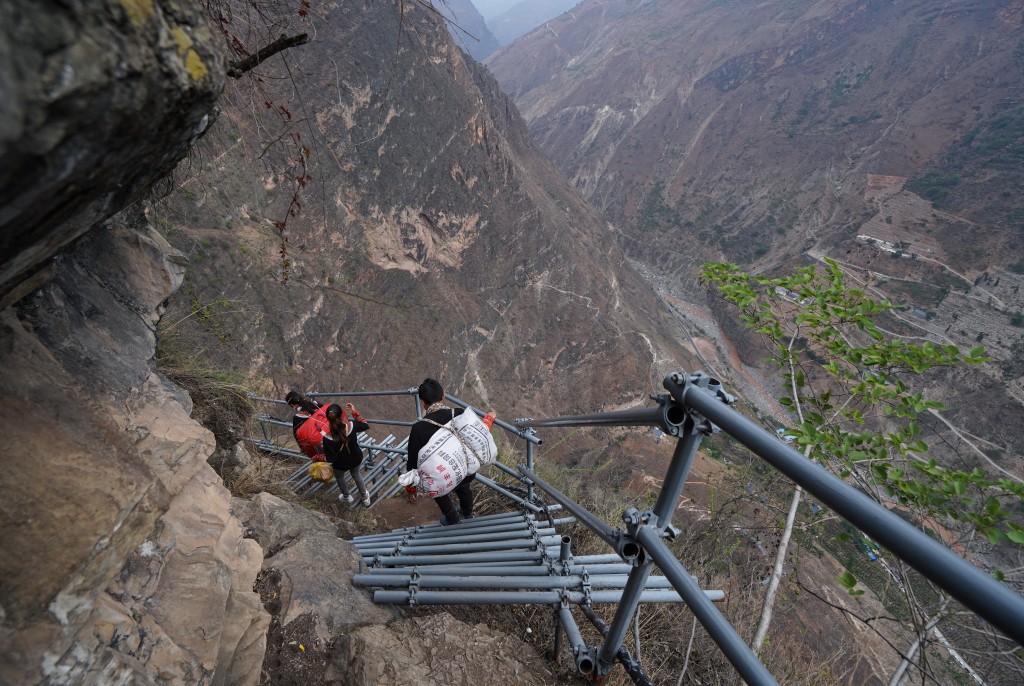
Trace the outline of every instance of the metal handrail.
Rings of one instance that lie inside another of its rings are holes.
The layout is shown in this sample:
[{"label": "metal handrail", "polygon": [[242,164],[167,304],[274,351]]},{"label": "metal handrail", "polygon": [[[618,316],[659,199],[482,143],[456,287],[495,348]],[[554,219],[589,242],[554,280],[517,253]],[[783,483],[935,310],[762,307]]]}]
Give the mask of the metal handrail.
[{"label": "metal handrail", "polygon": [[[748,684],[776,684],[775,679],[712,602],[720,593],[702,590],[665,542],[677,535],[671,519],[702,438],[722,429],[815,497],[1016,642],[1024,646],[1024,597],[980,570],[857,489],[832,474],[729,406],[734,400],[716,380],[699,372],[688,375],[679,372],[668,375],[662,384],[669,393],[654,397],[656,407],[610,412],[493,423],[525,443],[527,463],[516,472],[503,465],[502,471],[522,480],[529,495],[523,499],[484,476],[477,479],[542,520],[542,514],[558,506],[591,529],[616,551],[616,555],[592,556],[558,563],[557,537],[547,525],[537,530],[536,550],[516,550],[521,536],[503,533],[501,523],[523,515],[501,515],[492,521],[465,522],[460,532],[431,525],[353,539],[367,563],[372,559],[377,571],[358,580],[383,586],[411,586],[409,591],[376,590],[374,601],[447,604],[550,603],[556,612],[556,647],[564,629],[580,671],[602,677],[619,661],[637,684],[646,678],[622,643],[638,603],[684,601]],[[533,429],[539,427],[653,426],[679,439],[656,503],[644,513],[632,507],[623,513],[624,529],[607,524],[539,477],[533,470],[533,448],[542,442]],[[597,598],[619,604],[612,622],[598,627],[605,641],[599,646],[584,646],[566,604],[597,602]],[[307,397],[397,395],[416,395],[415,387],[404,391],[309,393]],[[592,592],[586,575],[613,574],[615,591]],[[535,486],[558,505],[539,507],[534,496]],[[485,412],[449,394],[445,400],[481,415]],[[554,564],[561,570],[561,580],[529,580],[550,574]],[[423,531],[421,541],[404,547],[400,542]],[[497,583],[518,591],[486,589]],[[416,586],[462,590],[416,590]],[[406,566],[415,566],[423,572],[409,574]],[[505,544],[495,552],[491,539]],[[665,576],[651,577],[654,566]],[[417,400],[416,419],[423,415]],[[387,421],[398,426],[415,422]],[[667,581],[674,591],[662,588]]]}]

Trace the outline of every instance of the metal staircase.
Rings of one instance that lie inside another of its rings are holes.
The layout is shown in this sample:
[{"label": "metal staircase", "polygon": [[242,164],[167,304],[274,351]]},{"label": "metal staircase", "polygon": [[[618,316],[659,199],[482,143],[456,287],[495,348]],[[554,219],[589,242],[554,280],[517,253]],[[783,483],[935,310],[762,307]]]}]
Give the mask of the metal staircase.
[{"label": "metal staircase", "polygon": [[[701,440],[712,432],[725,431],[768,463],[1020,645],[1024,645],[1024,598],[812,461],[729,406],[735,401],[716,380],[701,374],[671,373],[663,382],[668,393],[653,397],[653,407],[586,415],[494,422],[515,442],[522,440],[524,463],[515,468],[499,463],[493,467],[513,480],[504,484],[480,474],[476,479],[508,500],[511,512],[471,518],[453,526],[428,525],[357,537],[352,541],[362,556],[364,569],[352,582],[372,590],[375,603],[435,605],[537,604],[551,606],[556,620],[555,655],[559,655],[563,631],[579,672],[601,680],[619,663],[636,685],[651,682],[624,645],[629,624],[641,602],[684,602],[748,685],[778,683],[713,603],[724,598],[722,591],[703,590],[666,543],[680,534],[671,520]],[[535,428],[651,426],[678,440],[657,500],[650,509],[627,508],[622,514],[623,528],[609,525],[535,474],[534,447],[540,443]],[[405,443],[390,435],[381,441],[360,443],[372,456],[365,469],[375,502],[400,490],[396,477],[405,469]],[[292,425],[268,414],[259,416],[264,438],[250,441],[264,453],[305,461],[285,481],[294,492],[309,496],[338,489],[308,482],[306,456],[272,439],[273,428]],[[571,538],[559,528],[572,523],[584,524],[611,548],[608,554],[574,556]],[[597,628],[604,640],[600,645],[586,645],[575,619],[574,606]],[[307,397],[417,395],[411,390],[350,393],[308,393]],[[607,624],[593,612],[592,603],[616,603],[615,617]],[[484,412],[448,394],[447,401],[483,416]],[[410,426],[414,421],[366,420],[372,425]],[[416,419],[422,414],[416,401]]]}]

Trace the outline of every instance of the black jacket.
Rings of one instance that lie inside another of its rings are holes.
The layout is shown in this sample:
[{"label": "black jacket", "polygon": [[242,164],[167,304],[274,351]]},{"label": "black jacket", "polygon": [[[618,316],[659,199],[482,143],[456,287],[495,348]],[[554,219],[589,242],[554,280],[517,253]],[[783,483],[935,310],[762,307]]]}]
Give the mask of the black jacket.
[{"label": "black jacket", "polygon": [[[424,421],[417,421],[413,426],[410,432],[410,436],[407,446],[408,454],[406,471],[417,469],[419,452],[429,441],[439,427]],[[426,415],[424,419],[429,419],[441,425],[447,424],[453,418],[460,415],[464,412],[464,408],[456,409],[440,409]]]},{"label": "black jacket", "polygon": [[323,441],[324,454],[335,470],[349,470],[359,466],[364,458],[363,452],[358,443],[357,433],[368,430],[369,424],[361,419],[352,418],[353,425],[347,439],[336,440],[330,435],[326,436]]}]

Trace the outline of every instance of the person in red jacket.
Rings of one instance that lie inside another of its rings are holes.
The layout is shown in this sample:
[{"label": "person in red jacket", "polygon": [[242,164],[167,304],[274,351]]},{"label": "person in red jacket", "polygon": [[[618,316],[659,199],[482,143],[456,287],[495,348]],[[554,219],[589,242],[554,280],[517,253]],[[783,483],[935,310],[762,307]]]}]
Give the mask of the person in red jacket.
[{"label": "person in red jacket", "polygon": [[[407,471],[418,469],[419,452],[439,429],[438,425],[443,425],[464,412],[464,408],[454,409],[444,404],[444,389],[436,379],[428,378],[423,381],[418,388],[418,396],[424,411],[424,417],[413,425],[408,443]],[[473,495],[470,485],[477,477],[474,473],[463,479],[452,492],[459,498],[459,508],[453,507],[449,493],[434,499],[442,513],[440,523],[444,526],[456,524],[463,519],[471,519],[473,515]]]},{"label": "person in red jacket", "polygon": [[298,443],[298,429],[314,413],[320,408],[320,404],[313,400],[306,398],[293,389],[285,396],[285,401],[295,412],[292,418],[293,435]]},{"label": "person in red jacket", "polygon": [[352,403],[347,403],[344,408],[334,403],[326,409],[326,417],[330,427],[330,432],[323,432],[323,450],[326,457],[333,467],[336,481],[340,490],[339,500],[350,503],[354,500],[350,494],[345,473],[350,473],[361,496],[363,505],[369,507],[371,503],[370,496],[360,474],[360,469],[364,456],[362,449],[358,444],[357,433],[369,430],[369,426]]}]

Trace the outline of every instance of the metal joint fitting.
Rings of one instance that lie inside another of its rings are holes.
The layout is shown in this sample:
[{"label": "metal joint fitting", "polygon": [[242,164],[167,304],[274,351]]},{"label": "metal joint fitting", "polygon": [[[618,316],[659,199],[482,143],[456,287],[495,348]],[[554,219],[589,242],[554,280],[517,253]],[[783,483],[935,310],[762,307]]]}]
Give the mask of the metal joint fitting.
[{"label": "metal joint fitting", "polygon": [[581,575],[583,599],[583,604],[588,606],[591,605],[591,594],[592,586],[590,580],[590,576],[588,571],[584,569]]},{"label": "metal joint fitting", "polygon": [[672,541],[681,535],[682,530],[675,526],[671,524],[669,524],[661,530],[661,536],[667,540]]}]

